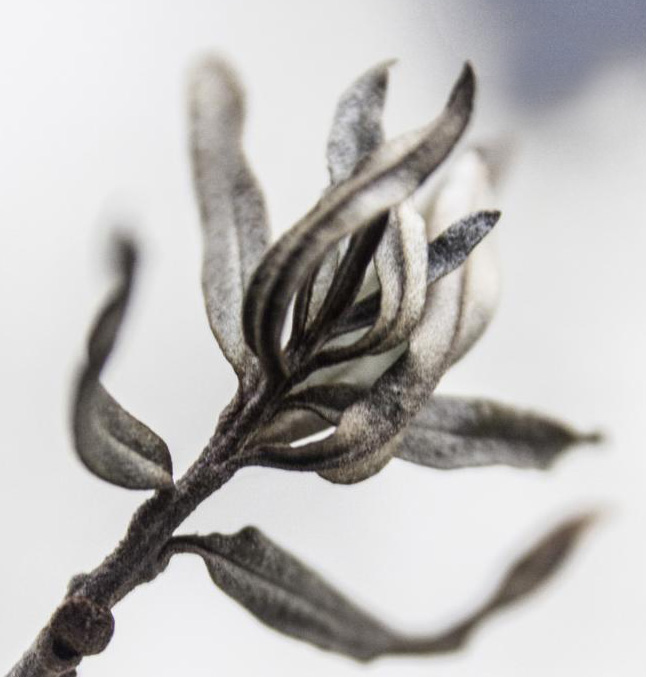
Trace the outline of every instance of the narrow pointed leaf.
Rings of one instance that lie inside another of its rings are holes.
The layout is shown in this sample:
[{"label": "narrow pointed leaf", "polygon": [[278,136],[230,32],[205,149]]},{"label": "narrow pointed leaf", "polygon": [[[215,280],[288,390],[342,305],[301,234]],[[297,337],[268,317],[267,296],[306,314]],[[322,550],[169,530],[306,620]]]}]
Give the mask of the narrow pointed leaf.
[{"label": "narrow pointed leaf", "polygon": [[377,249],[375,259],[375,270],[379,283],[379,309],[371,329],[355,342],[347,346],[330,348],[322,352],[318,359],[320,363],[331,364],[374,352],[385,352],[405,340],[420,318],[424,305],[426,293],[427,262],[425,225],[423,220],[415,211],[410,201],[406,201],[392,210],[384,235]]},{"label": "narrow pointed leaf", "polygon": [[192,552],[202,557],[213,580],[225,593],[237,601],[262,622],[278,631],[322,648],[344,654],[359,660],[368,660],[387,651],[396,639],[392,631],[350,601],[317,574],[254,528],[248,527],[233,535],[188,536],[171,539],[167,552]]},{"label": "narrow pointed leaf", "polygon": [[355,81],[342,95],[337,106],[331,131],[328,140],[327,151],[328,165],[332,186],[349,178],[357,168],[383,141],[382,115],[388,84],[389,69],[393,62],[389,61],[372,68]]},{"label": "narrow pointed leaf", "polygon": [[[388,70],[392,62],[387,62],[371,69],[351,85],[342,96],[337,106],[328,142],[327,156],[332,187],[348,178],[355,170],[383,141],[383,130],[381,121],[388,81]],[[320,266],[307,280],[296,296],[293,327],[291,340],[293,346],[299,343],[307,327],[319,312],[329,291],[341,258],[337,247],[324,256]]]},{"label": "narrow pointed leaf", "polygon": [[487,400],[439,396],[434,396],[413,420],[404,432],[396,454],[401,459],[430,467],[446,469],[503,464],[523,468],[549,468],[567,448],[577,443],[594,441],[598,438],[593,435],[582,435],[564,424],[550,418],[526,411],[519,410]]},{"label": "narrow pointed leaf", "polygon": [[208,318],[212,330],[226,357],[240,377],[249,367],[252,357],[243,340],[241,318],[243,297],[251,276],[267,248],[269,233],[264,199],[254,176],[248,166],[242,149],[242,136],[244,117],[244,95],[234,73],[224,61],[211,57],[201,62],[194,71],[190,86],[191,147],[195,185],[200,207],[204,249],[202,284]]},{"label": "narrow pointed leaf", "polygon": [[[494,237],[488,239],[474,252],[462,269],[454,274],[463,276],[464,284],[462,322],[450,362],[456,363],[483,334],[495,312],[500,294],[500,274]],[[458,158],[439,190],[427,214],[429,237],[436,237],[457,219],[463,217],[465,213],[478,209],[491,208],[493,201],[493,185],[492,174],[481,152],[471,149]]]},{"label": "narrow pointed leaf", "polygon": [[[462,218],[442,232],[427,245],[427,269],[426,286],[430,286],[459,267],[470,255],[472,251],[490,231],[500,218],[500,211],[480,211]],[[335,336],[369,326],[376,321],[380,310],[381,294],[375,293],[356,303],[339,321],[333,334]]]},{"label": "narrow pointed leaf", "polygon": [[245,301],[243,319],[245,338],[268,372],[276,377],[286,374],[287,369],[281,349],[281,332],[291,299],[329,250],[344,237],[358,230],[410,195],[446,157],[462,134],[470,118],[474,89],[474,77],[471,69],[467,66],[457,84],[443,113],[435,123],[383,145],[366,161],[358,172],[325,195],[318,205],[281,238],[269,251],[254,274]]},{"label": "narrow pointed leaf", "polygon": [[132,489],[155,489],[172,486],[172,463],[169,451],[164,441],[120,406],[103,387],[99,380],[100,373],[113,348],[125,311],[130,294],[134,274],[135,252],[131,244],[121,242],[120,247],[120,280],[114,293],[105,305],[96,322],[91,334],[88,346],[88,360],[79,378],[75,393],[73,415],[73,429],[75,448],[82,462],[96,475],[113,484]]}]

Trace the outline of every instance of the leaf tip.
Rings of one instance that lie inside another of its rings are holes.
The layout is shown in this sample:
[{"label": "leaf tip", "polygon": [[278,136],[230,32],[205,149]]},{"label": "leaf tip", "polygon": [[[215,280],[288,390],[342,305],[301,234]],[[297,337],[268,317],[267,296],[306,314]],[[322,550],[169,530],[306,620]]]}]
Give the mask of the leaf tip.
[{"label": "leaf tip", "polygon": [[476,76],[471,64],[468,60],[464,65],[459,77],[451,92],[448,103],[448,107],[460,110],[465,109],[470,112],[472,110],[476,87]]}]

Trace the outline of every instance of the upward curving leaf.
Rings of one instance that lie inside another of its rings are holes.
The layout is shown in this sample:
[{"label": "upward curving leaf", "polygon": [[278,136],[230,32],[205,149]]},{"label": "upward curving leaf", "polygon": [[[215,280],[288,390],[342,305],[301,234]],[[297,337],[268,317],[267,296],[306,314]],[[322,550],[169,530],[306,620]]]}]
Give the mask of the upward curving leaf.
[{"label": "upward curving leaf", "polygon": [[327,157],[331,183],[335,185],[349,178],[363,161],[381,145],[383,138],[382,116],[388,84],[389,69],[395,63],[391,60],[377,65],[358,78],[342,95],[337,105],[327,145]]},{"label": "upward curving leaf", "polygon": [[114,293],[105,305],[94,326],[88,344],[88,359],[77,383],[73,411],[73,433],[76,452],[81,460],[92,473],[113,484],[132,489],[157,489],[172,486],[172,459],[164,441],[120,406],[100,383],[99,378],[102,369],[112,350],[124,316],[131,290],[137,254],[132,244],[122,240],[118,246],[120,280]]},{"label": "upward curving leaf", "polygon": [[243,339],[241,320],[243,297],[251,276],[266,250],[270,238],[264,200],[255,178],[248,166],[242,148],[242,133],[244,118],[244,96],[235,74],[223,60],[211,56],[199,63],[193,73],[190,85],[190,113],[191,147],[195,184],[201,215],[204,249],[202,284],[208,318],[212,330],[222,350],[241,379],[254,360]]},{"label": "upward curving leaf", "polygon": [[[331,481],[347,483],[362,481],[379,470],[398,447],[389,443],[410,421],[430,398],[439,380],[448,367],[459,331],[463,309],[463,280],[461,276],[446,275],[435,282],[432,307],[428,298],[421,319],[409,336],[407,349],[396,362],[382,374],[365,396],[345,410],[333,436],[294,448],[279,445],[262,449],[255,460],[258,464],[304,470],[315,470]],[[493,227],[501,214],[497,212],[483,212],[465,220],[456,240],[462,259]],[[442,275],[452,268],[442,247],[437,250],[438,261],[431,261],[428,268]],[[451,238],[444,242],[448,247],[449,261],[459,260],[458,252],[449,246]],[[466,235],[472,229],[476,231],[476,236]]]},{"label": "upward curving leaf", "polygon": [[466,128],[471,112],[475,83],[472,69],[467,65],[456,85],[445,109],[436,122],[381,146],[354,175],[326,194],[318,204],[271,248],[254,274],[245,298],[243,320],[246,341],[271,376],[278,379],[288,373],[281,347],[281,333],[291,299],[329,250],[344,237],[358,230],[410,195],[447,156]]},{"label": "upward curving leaf", "polygon": [[575,444],[598,441],[598,435],[579,433],[561,422],[532,412],[524,411],[483,399],[434,396],[421,410],[404,432],[396,454],[401,459],[434,468],[449,469],[502,464],[523,468],[549,468],[565,450]]},{"label": "upward curving leaf", "polygon": [[[360,77],[343,93],[337,105],[327,147],[327,156],[331,185],[334,186],[350,177],[356,170],[381,144],[383,140],[382,115],[388,83],[388,75],[392,61],[375,66]],[[293,338],[298,341],[319,312],[326,298],[330,296],[330,289],[341,258],[341,252],[335,247],[325,255],[320,265],[301,288],[296,297],[294,317]]]}]

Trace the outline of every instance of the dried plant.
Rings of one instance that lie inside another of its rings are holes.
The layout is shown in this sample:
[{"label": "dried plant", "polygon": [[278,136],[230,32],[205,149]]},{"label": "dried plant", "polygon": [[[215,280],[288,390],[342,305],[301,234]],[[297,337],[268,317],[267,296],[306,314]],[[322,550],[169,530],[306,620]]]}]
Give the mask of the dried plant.
[{"label": "dried plant", "polygon": [[130,240],[116,242],[117,285],[95,322],[73,403],[73,432],[77,455],[90,471],[116,486],[156,490],[134,515],[124,539],[95,571],[72,578],[65,599],[9,676],[73,675],[83,657],[103,651],[113,633],[112,607],[135,587],[154,579],[176,554],[191,553],[201,556],[214,583],[268,626],[296,638],[362,661],[389,654],[432,654],[459,650],[474,629],[494,613],[532,592],[557,569],[590,519],[584,515],[561,524],[511,566],[487,601],[467,618],[437,635],[416,637],[397,632],[353,604],[311,570],[252,526],[232,535],[174,535],[185,518],[243,467],[258,466],[313,472],[332,482],[353,484],[374,475],[394,457],[428,467],[447,469],[496,464],[547,469],[569,445],[591,439],[552,419],[485,400],[438,396],[432,394],[443,373],[466,353],[483,332],[495,308],[498,291],[495,258],[487,236],[501,216],[490,208],[494,172],[481,148],[465,149],[425,207],[418,212],[412,196],[461,140],[472,111],[475,81],[471,66],[465,66],[443,111],[433,123],[390,141],[384,141],[381,121],[390,63],[379,64],[354,82],[339,100],[327,148],[330,185],[316,205],[271,247],[264,200],[242,151],[243,95],[231,68],[219,58],[207,58],[193,72],[190,87],[191,150],[204,237],[203,288],[211,330],[238,377],[239,388],[199,458],[179,481],[173,481],[170,450],[160,437],[122,408],[101,384],[101,372],[113,348],[124,317],[137,267],[137,252]]}]

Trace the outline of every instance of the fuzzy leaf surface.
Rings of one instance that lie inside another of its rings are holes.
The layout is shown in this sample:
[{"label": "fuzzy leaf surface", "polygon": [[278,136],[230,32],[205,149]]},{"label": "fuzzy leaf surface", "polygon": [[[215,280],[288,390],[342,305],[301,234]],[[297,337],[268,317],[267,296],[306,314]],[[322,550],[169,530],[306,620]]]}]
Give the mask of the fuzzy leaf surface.
[{"label": "fuzzy leaf surface", "polygon": [[396,640],[394,632],[355,605],[311,569],[274,543],[255,528],[248,527],[233,535],[186,536],[173,539],[169,547],[171,552],[191,552],[202,556],[211,577],[218,587],[242,605],[262,622],[278,631],[328,650],[344,654],[359,660],[367,660],[388,651]]},{"label": "fuzzy leaf surface", "polygon": [[212,331],[227,359],[241,378],[254,359],[243,339],[241,317],[244,294],[252,274],[267,249],[269,238],[269,230],[264,198],[245,158],[242,146],[242,136],[245,111],[243,92],[233,71],[223,60],[213,57],[204,60],[194,70],[190,85],[190,130],[192,159],[195,185],[200,208],[203,237],[203,251],[202,284],[208,318]]},{"label": "fuzzy leaf surface", "polygon": [[485,399],[434,396],[422,409],[405,430],[396,454],[401,459],[434,468],[449,469],[501,464],[524,468],[548,468],[571,446],[577,443],[595,441],[595,436],[581,434],[559,421],[531,412],[520,410]]},{"label": "fuzzy leaf surface", "polygon": [[73,432],[75,449],[80,459],[92,473],[113,484],[132,489],[157,489],[172,486],[172,461],[168,448],[162,439],[121,407],[99,382],[100,373],[114,346],[125,312],[132,286],[136,257],[134,248],[130,243],[120,242],[119,247],[119,281],[115,291],[102,310],[93,328],[88,345],[88,358],[76,386],[73,411]]},{"label": "fuzzy leaf surface", "polygon": [[462,135],[470,117],[474,91],[474,77],[471,68],[467,66],[455,87],[444,111],[435,123],[382,145],[362,166],[358,172],[325,195],[317,205],[270,249],[254,274],[245,300],[243,320],[245,339],[269,374],[279,379],[288,372],[281,349],[281,333],[291,299],[328,252],[344,237],[357,231],[409,196],[445,158]]},{"label": "fuzzy leaf surface", "polygon": [[565,562],[582,534],[592,521],[591,516],[587,515],[564,522],[541,539],[509,567],[488,599],[465,619],[443,631],[417,636],[404,634],[392,629],[356,605],[306,565],[270,540],[256,528],[248,527],[233,535],[181,536],[170,539],[163,555],[166,559],[177,553],[193,553],[201,556],[214,583],[266,625],[289,636],[362,661],[368,661],[384,655],[405,654],[431,655],[452,652],[462,647],[476,629],[498,611],[523,599],[545,584]]}]

